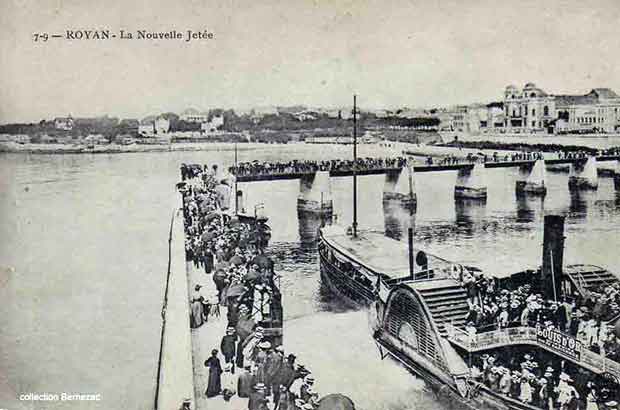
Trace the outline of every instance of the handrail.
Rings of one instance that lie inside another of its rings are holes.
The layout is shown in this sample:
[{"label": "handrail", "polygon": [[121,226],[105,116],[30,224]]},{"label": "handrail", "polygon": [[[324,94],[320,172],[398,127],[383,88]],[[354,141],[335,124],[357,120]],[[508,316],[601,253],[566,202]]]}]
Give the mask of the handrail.
[{"label": "handrail", "polygon": [[[560,355],[574,362],[582,365],[600,373],[606,372],[611,373],[620,379],[620,363],[613,360],[609,359],[582,346],[580,349],[576,350],[579,354],[578,358],[572,357],[567,354],[552,348],[539,341],[537,329],[529,326],[522,326],[518,327],[507,328],[471,335],[452,326],[448,335],[448,339],[454,343],[469,351],[482,350],[512,344],[532,344]],[[569,336],[561,332],[555,330],[568,338]]]},{"label": "handrail", "polygon": [[168,303],[169,289],[171,271],[172,251],[172,235],[175,217],[175,216],[178,211],[176,208],[172,213],[168,241],[168,259],[166,279],[166,284],[164,294],[164,298],[161,312],[162,322],[160,340],[160,347],[159,352],[154,401],[154,409],[158,410],[158,406],[160,385],[161,373],[163,354],[166,323],[166,311]]}]

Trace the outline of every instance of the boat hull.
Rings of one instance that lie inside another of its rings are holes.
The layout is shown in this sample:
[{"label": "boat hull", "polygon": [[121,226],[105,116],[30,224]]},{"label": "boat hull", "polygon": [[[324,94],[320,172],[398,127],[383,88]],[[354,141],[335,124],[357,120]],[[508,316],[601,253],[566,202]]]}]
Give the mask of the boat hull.
[{"label": "boat hull", "polygon": [[479,389],[474,390],[470,390],[470,397],[464,397],[460,394],[455,386],[444,382],[440,376],[431,371],[421,364],[409,357],[387,341],[375,336],[375,340],[380,350],[382,357],[384,357],[382,349],[384,349],[390,357],[401,364],[411,373],[425,381],[426,385],[435,393],[437,399],[449,409],[485,410],[541,410],[536,407],[524,404],[512,399],[504,397],[489,390],[484,386]]},{"label": "boat hull", "polygon": [[359,308],[370,305],[375,299],[373,291],[360,283],[344,272],[334,264],[329,261],[326,254],[330,248],[329,244],[321,240],[321,245],[319,248],[321,277],[326,286],[345,303],[350,306],[355,308]]}]

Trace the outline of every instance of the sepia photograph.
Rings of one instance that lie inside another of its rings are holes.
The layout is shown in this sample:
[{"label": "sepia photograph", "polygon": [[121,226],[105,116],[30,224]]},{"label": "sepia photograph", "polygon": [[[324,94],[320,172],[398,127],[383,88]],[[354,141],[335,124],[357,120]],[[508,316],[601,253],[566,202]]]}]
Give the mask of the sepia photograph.
[{"label": "sepia photograph", "polygon": [[616,0],[493,1],[489,0],[129,0],[0,0],[0,410],[620,410],[620,2]]}]

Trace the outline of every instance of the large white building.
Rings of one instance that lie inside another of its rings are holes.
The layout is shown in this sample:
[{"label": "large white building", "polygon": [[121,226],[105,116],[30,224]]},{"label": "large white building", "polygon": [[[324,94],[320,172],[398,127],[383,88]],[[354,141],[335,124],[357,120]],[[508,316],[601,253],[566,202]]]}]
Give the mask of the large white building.
[{"label": "large white building", "polygon": [[504,93],[505,126],[508,131],[521,132],[599,132],[606,133],[617,132],[620,128],[620,98],[615,92],[608,88],[596,88],[584,95],[550,95],[532,83],[528,83],[521,90],[512,85],[507,86]]}]

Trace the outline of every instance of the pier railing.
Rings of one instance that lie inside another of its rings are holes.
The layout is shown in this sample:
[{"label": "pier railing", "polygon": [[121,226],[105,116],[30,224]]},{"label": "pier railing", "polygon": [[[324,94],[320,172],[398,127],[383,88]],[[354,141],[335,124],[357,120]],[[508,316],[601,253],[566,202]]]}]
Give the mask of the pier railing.
[{"label": "pier railing", "polygon": [[597,373],[609,373],[620,379],[620,363],[592,351],[571,336],[555,329],[525,326],[506,328],[471,335],[463,330],[450,325],[446,325],[449,340],[454,344],[470,352],[485,350],[508,345],[528,344],[547,350]]}]

